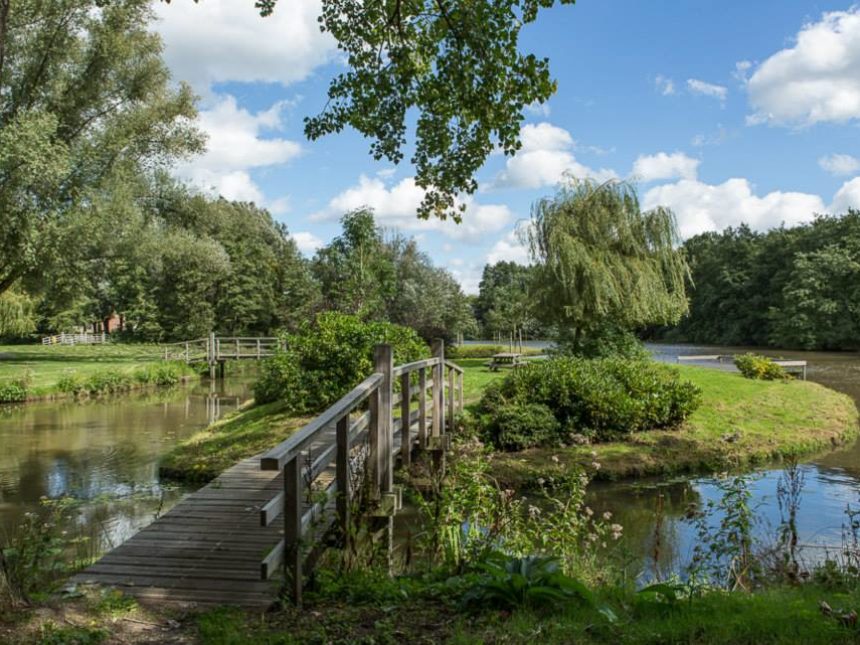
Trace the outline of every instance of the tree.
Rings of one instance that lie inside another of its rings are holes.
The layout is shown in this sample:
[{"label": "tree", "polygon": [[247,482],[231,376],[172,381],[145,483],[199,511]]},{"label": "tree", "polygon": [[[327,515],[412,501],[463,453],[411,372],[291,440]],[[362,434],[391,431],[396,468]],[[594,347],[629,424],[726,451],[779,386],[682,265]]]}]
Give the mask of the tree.
[{"label": "tree", "polygon": [[[520,147],[519,134],[524,106],[547,101],[557,88],[550,75],[548,60],[519,52],[519,37],[522,27],[535,21],[540,10],[571,3],[575,0],[479,0],[465,3],[446,0],[384,0],[376,3],[363,0],[322,0],[320,27],[335,38],[349,68],[330,82],[327,105],[319,115],[305,119],[305,134],[312,140],[351,126],[372,141],[370,151],[374,158],[401,162],[407,142],[407,122],[416,122],[414,150],[411,160],[416,168],[416,183],[427,191],[418,212],[421,218],[453,216],[458,222],[465,206],[457,201],[458,193],[474,193],[478,185],[473,176],[497,147],[512,156]],[[265,16],[274,11],[278,0],[257,0],[255,4]]]},{"label": "tree", "polygon": [[633,329],[647,325],[676,323],[687,310],[685,283],[689,270],[682,254],[677,247],[679,242],[673,212],[661,207],[645,212],[641,210],[635,190],[624,182],[597,183],[589,180],[575,182],[560,189],[554,197],[540,200],[533,206],[531,224],[528,233],[532,257],[536,264],[535,290],[537,305],[545,320],[557,324],[560,330],[569,335],[573,351],[580,351],[588,337],[607,325],[624,329]]},{"label": "tree", "polygon": [[330,244],[318,250],[312,264],[313,274],[320,283],[325,309],[357,315],[366,320],[384,320],[386,315],[386,305],[395,291],[395,269],[389,253],[385,249],[381,230],[377,228],[371,210],[363,209],[347,213],[342,219],[343,233],[332,240]]},{"label": "tree", "polygon": [[385,243],[395,267],[396,287],[387,305],[387,318],[393,323],[410,327],[415,330],[428,342],[436,338],[454,339],[458,333],[474,333],[476,325],[469,302],[458,283],[447,270],[434,267],[430,258],[424,253],[420,252],[414,239],[397,236]]},{"label": "tree", "polygon": [[0,0],[0,211],[4,214],[0,231],[0,295],[35,268],[46,270],[53,261],[68,261],[67,254],[75,249],[62,247],[63,230],[75,213],[85,210],[118,173],[148,172],[201,149],[202,139],[190,120],[195,116],[193,97],[188,86],[171,87],[169,73],[160,57],[162,43],[148,28],[152,13],[149,0],[106,2],[99,0]]},{"label": "tree", "polygon": [[522,330],[524,334],[531,336],[544,335],[546,331],[535,316],[533,304],[529,291],[534,272],[533,268],[511,262],[501,261],[494,264],[485,266],[479,286],[479,293],[475,305],[476,316],[482,326],[482,332],[485,337],[492,338],[499,334],[504,338],[518,330]]}]

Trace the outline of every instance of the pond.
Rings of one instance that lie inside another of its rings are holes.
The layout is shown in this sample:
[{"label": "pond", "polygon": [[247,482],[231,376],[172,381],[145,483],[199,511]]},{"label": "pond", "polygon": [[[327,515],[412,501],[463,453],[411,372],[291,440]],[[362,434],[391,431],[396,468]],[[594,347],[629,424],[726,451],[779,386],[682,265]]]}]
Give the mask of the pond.
[{"label": "pond", "polygon": [[[613,519],[625,527],[625,545],[638,560],[644,578],[653,577],[655,565],[664,573],[681,569],[689,560],[697,540],[695,528],[685,517],[691,508],[701,508],[710,500],[719,500],[723,494],[719,480],[712,477],[639,480],[634,482],[600,483],[592,484],[588,501],[596,511],[613,513]],[[804,482],[798,516],[799,536],[805,560],[811,563],[841,544],[846,506],[860,507],[860,441],[851,446],[802,460],[798,471]],[[848,353],[755,350],[768,355],[808,361],[808,378],[850,395],[860,403],[860,355]],[[784,472],[783,466],[775,465],[750,473],[750,488],[759,537],[775,536],[781,518],[777,489]],[[745,348],[655,344],[648,347],[659,361],[675,362],[679,355],[723,354],[750,351]],[[717,368],[717,362],[702,363]],[[729,363],[721,369],[732,369]]]},{"label": "pond", "polygon": [[77,531],[95,541],[94,549],[118,544],[152,521],[156,514],[170,508],[188,489],[160,481],[158,470],[159,457],[179,442],[250,398],[250,380],[242,376],[212,383],[196,381],[193,385],[84,402],[69,401],[37,402],[14,406],[0,406],[0,537],[17,524],[25,512],[38,510],[42,498],[72,497],[83,502],[77,517]]}]

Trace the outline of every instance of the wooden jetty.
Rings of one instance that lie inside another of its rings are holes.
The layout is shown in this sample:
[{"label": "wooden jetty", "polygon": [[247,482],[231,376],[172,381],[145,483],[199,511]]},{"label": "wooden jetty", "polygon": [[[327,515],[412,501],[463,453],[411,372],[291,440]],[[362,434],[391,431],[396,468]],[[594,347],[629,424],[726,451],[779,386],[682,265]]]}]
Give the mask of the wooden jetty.
[{"label": "wooden jetty", "polygon": [[[802,380],[807,380],[807,361],[803,360],[769,359],[774,363],[780,366],[788,373],[797,373],[801,375]],[[733,360],[736,355],[730,354],[715,354],[711,355],[681,355],[677,356],[677,363],[688,361],[696,362],[713,361],[717,361],[721,363],[725,360]]]},{"label": "wooden jetty", "polygon": [[353,498],[359,487],[373,498],[373,520],[390,550],[394,516],[401,508],[401,494],[393,484],[394,464],[409,466],[414,450],[426,450],[441,456],[447,450],[455,413],[463,409],[463,370],[444,359],[444,344],[438,341],[432,358],[394,367],[391,346],[377,346],[374,373],[336,403],[282,443],[263,454],[240,462],[208,485],[183,499],[177,506],[72,579],[76,583],[94,583],[113,586],[142,601],[202,605],[231,605],[264,608],[276,601],[279,589],[285,588],[293,602],[300,602],[306,574],[329,543],[328,536],[348,531]]}]

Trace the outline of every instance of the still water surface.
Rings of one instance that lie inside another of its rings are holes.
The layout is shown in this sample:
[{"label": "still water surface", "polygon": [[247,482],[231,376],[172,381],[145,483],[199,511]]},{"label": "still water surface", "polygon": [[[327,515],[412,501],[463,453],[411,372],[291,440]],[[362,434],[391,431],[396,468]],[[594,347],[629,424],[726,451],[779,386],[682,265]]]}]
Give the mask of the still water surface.
[{"label": "still water surface", "polygon": [[[714,477],[680,477],[592,485],[589,501],[597,511],[612,511],[615,520],[625,526],[626,546],[643,559],[641,569],[645,578],[653,576],[652,563],[648,562],[655,540],[655,512],[660,496],[664,506],[664,524],[660,536],[660,566],[663,572],[677,570],[689,561],[696,539],[694,527],[683,517],[691,506],[701,508],[709,500],[718,500],[723,494]],[[823,557],[826,548],[840,545],[846,505],[860,509],[860,441],[851,446],[808,458],[800,466],[804,484],[798,520],[801,544],[806,545],[803,558],[811,562]],[[860,405],[860,355],[853,353],[778,351],[764,349],[757,352],[774,356],[808,361],[808,379],[851,395]],[[776,464],[751,473],[752,506],[756,509],[757,533],[766,541],[775,534],[781,520],[776,488],[784,471]],[[680,355],[743,353],[749,349],[695,345],[674,345],[654,344],[648,346],[658,360],[674,363]],[[702,363],[717,368],[717,362]],[[733,369],[729,364],[722,369]]]},{"label": "still water surface", "polygon": [[[78,517],[79,526],[106,546],[117,544],[151,521],[156,513],[172,506],[187,490],[159,480],[158,456],[249,397],[250,380],[233,378],[211,389],[207,382],[174,390],[80,403],[70,401],[33,403],[22,406],[0,407],[0,533],[14,525],[25,511],[38,509],[40,498],[69,496],[86,501]],[[652,575],[647,556],[653,549],[656,501],[662,495],[665,517],[662,532],[660,565],[666,570],[679,568],[689,559],[695,539],[694,528],[682,518],[691,504],[697,506],[722,494],[715,480],[709,477],[679,478],[592,485],[589,502],[597,511],[612,511],[615,520],[625,526],[625,545],[640,558],[644,576]],[[801,467],[805,482],[799,518],[802,543],[819,546],[839,544],[846,505],[860,506],[860,442],[850,447],[807,459]],[[809,361],[808,378],[851,395],[860,403],[860,355],[853,353],[803,352],[761,350],[769,354]],[[761,534],[766,534],[780,523],[775,489],[783,470],[776,466],[757,470],[751,484]],[[657,359],[674,363],[678,355],[728,353],[745,349],[687,345],[648,345]],[[811,558],[821,549],[808,549]],[[547,343],[530,342],[533,347]]]},{"label": "still water surface", "polygon": [[181,441],[250,397],[248,380],[234,378],[211,385],[207,382],[172,389],[83,402],[38,402],[15,406],[0,406],[0,535],[15,526],[25,512],[38,510],[42,498],[72,497],[85,502],[77,518],[79,530],[105,546],[118,544],[151,521],[157,512],[169,509],[188,490],[159,480],[158,458]]}]

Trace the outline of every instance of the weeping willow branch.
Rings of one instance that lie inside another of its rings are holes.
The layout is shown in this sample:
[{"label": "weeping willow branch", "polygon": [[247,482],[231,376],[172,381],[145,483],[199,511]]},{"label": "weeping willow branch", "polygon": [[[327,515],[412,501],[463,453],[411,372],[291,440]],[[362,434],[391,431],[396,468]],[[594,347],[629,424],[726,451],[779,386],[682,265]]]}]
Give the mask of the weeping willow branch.
[{"label": "weeping willow branch", "polygon": [[544,316],[562,329],[572,330],[575,336],[607,321],[628,328],[675,323],[689,310],[685,287],[690,270],[678,247],[680,242],[674,214],[663,206],[643,213],[634,187],[616,180],[601,184],[589,180],[571,182],[552,197],[540,200],[533,206],[531,225],[526,231],[532,257],[537,265],[536,292],[537,306]]}]

